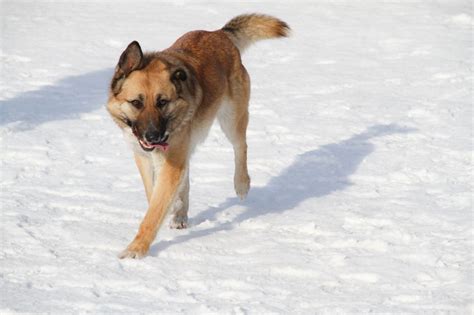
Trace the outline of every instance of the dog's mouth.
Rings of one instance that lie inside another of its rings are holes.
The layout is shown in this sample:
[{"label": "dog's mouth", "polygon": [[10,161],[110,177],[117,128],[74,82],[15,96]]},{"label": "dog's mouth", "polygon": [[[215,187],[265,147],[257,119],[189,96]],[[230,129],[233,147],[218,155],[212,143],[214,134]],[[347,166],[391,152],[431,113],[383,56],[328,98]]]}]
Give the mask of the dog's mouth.
[{"label": "dog's mouth", "polygon": [[143,150],[148,152],[152,151],[156,148],[157,148],[162,151],[165,152],[168,150],[169,146],[169,144],[165,142],[154,143],[150,143],[143,139],[138,139],[138,141],[140,145]]},{"label": "dog's mouth", "polygon": [[164,152],[168,151],[169,145],[167,142],[169,135],[167,135],[159,142],[149,142],[145,139],[140,136],[136,127],[132,123],[131,125],[132,133],[134,134],[143,150],[148,152],[153,151],[156,147]]}]

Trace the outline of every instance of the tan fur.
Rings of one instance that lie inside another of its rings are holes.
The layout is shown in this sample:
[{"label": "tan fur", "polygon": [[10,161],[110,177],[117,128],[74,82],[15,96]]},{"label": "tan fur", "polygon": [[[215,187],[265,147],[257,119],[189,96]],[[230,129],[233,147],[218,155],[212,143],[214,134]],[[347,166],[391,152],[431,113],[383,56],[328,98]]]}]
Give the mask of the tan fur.
[{"label": "tan fur", "polygon": [[152,159],[148,157],[134,152],[134,156],[136,164],[143,182],[148,203],[150,203],[153,191],[154,171]]},{"label": "tan fur", "polygon": [[[253,41],[268,38],[286,36],[289,29],[286,23],[272,17],[256,14],[239,16],[230,21],[223,29],[212,32],[202,31],[193,31],[182,36],[169,48],[163,51],[143,54],[138,43],[132,42],[121,56],[112,81],[107,108],[113,118],[129,140],[135,152],[135,160],[143,181],[149,206],[135,239],[119,257],[139,258],[146,254],[167,212],[173,210],[171,226],[175,228],[185,228],[187,224],[187,214],[189,202],[189,158],[197,143],[203,140],[216,116],[226,136],[233,145],[235,160],[234,186],[238,197],[245,198],[251,184],[247,169],[246,129],[248,122],[248,106],[250,91],[250,82],[248,74],[241,62],[240,51]],[[156,136],[158,140],[151,142],[151,135]],[[162,151],[163,146],[169,149]]]},{"label": "tan fur", "polygon": [[288,36],[290,28],[286,23],[271,16],[260,14],[244,14],[236,17],[229,21],[222,29],[227,32],[234,44],[238,47],[241,52],[254,42],[259,40],[280,37]]}]

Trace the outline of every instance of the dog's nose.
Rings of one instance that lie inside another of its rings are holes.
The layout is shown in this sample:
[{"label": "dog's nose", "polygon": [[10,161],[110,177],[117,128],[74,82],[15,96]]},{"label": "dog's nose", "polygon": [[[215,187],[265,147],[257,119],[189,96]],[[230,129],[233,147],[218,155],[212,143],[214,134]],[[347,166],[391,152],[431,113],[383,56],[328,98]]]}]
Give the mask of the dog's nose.
[{"label": "dog's nose", "polygon": [[150,124],[149,125],[145,132],[144,137],[147,142],[157,144],[155,143],[159,143],[166,142],[167,138],[166,128],[164,124],[161,124],[160,128],[158,128]]},{"label": "dog's nose", "polygon": [[160,132],[159,130],[147,130],[144,136],[145,140],[150,143],[160,143],[165,141],[165,137],[164,132]]}]

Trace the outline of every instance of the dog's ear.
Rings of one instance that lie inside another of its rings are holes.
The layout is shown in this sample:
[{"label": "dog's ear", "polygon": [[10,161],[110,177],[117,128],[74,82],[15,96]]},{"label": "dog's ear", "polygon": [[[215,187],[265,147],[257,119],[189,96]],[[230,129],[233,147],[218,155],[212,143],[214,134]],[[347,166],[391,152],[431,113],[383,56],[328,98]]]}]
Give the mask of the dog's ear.
[{"label": "dog's ear", "polygon": [[132,41],[121,55],[118,63],[118,67],[126,76],[133,71],[139,68],[141,64],[143,58],[143,54],[140,46],[137,41]]},{"label": "dog's ear", "polygon": [[174,70],[173,71],[170,78],[171,81],[174,85],[178,94],[178,95],[182,95],[183,89],[185,89],[190,86],[190,82],[186,82],[188,78],[188,76],[186,72],[183,68],[179,67]]},{"label": "dog's ear", "polygon": [[185,81],[187,79],[187,75],[185,71],[182,69],[178,69],[173,73],[172,78],[173,81]]},{"label": "dog's ear", "polygon": [[201,93],[200,88],[198,82],[196,78],[193,70],[182,65],[178,66],[172,72],[170,78],[176,89],[176,92],[180,97],[189,102],[198,100],[200,103]]},{"label": "dog's ear", "polygon": [[114,94],[118,94],[120,91],[125,78],[133,71],[139,69],[142,63],[143,59],[143,54],[140,46],[137,41],[132,41],[121,55],[114,74],[111,85],[111,89]]}]

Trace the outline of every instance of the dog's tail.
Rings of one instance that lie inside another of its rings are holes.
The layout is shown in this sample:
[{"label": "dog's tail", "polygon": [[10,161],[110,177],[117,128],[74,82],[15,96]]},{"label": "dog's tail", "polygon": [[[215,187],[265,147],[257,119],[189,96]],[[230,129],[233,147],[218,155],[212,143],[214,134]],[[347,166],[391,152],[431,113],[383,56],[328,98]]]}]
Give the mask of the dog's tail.
[{"label": "dog's tail", "polygon": [[259,40],[283,37],[288,37],[290,30],[288,24],[272,16],[260,14],[243,14],[231,19],[222,29],[228,36],[237,48],[242,52],[253,43]]}]

